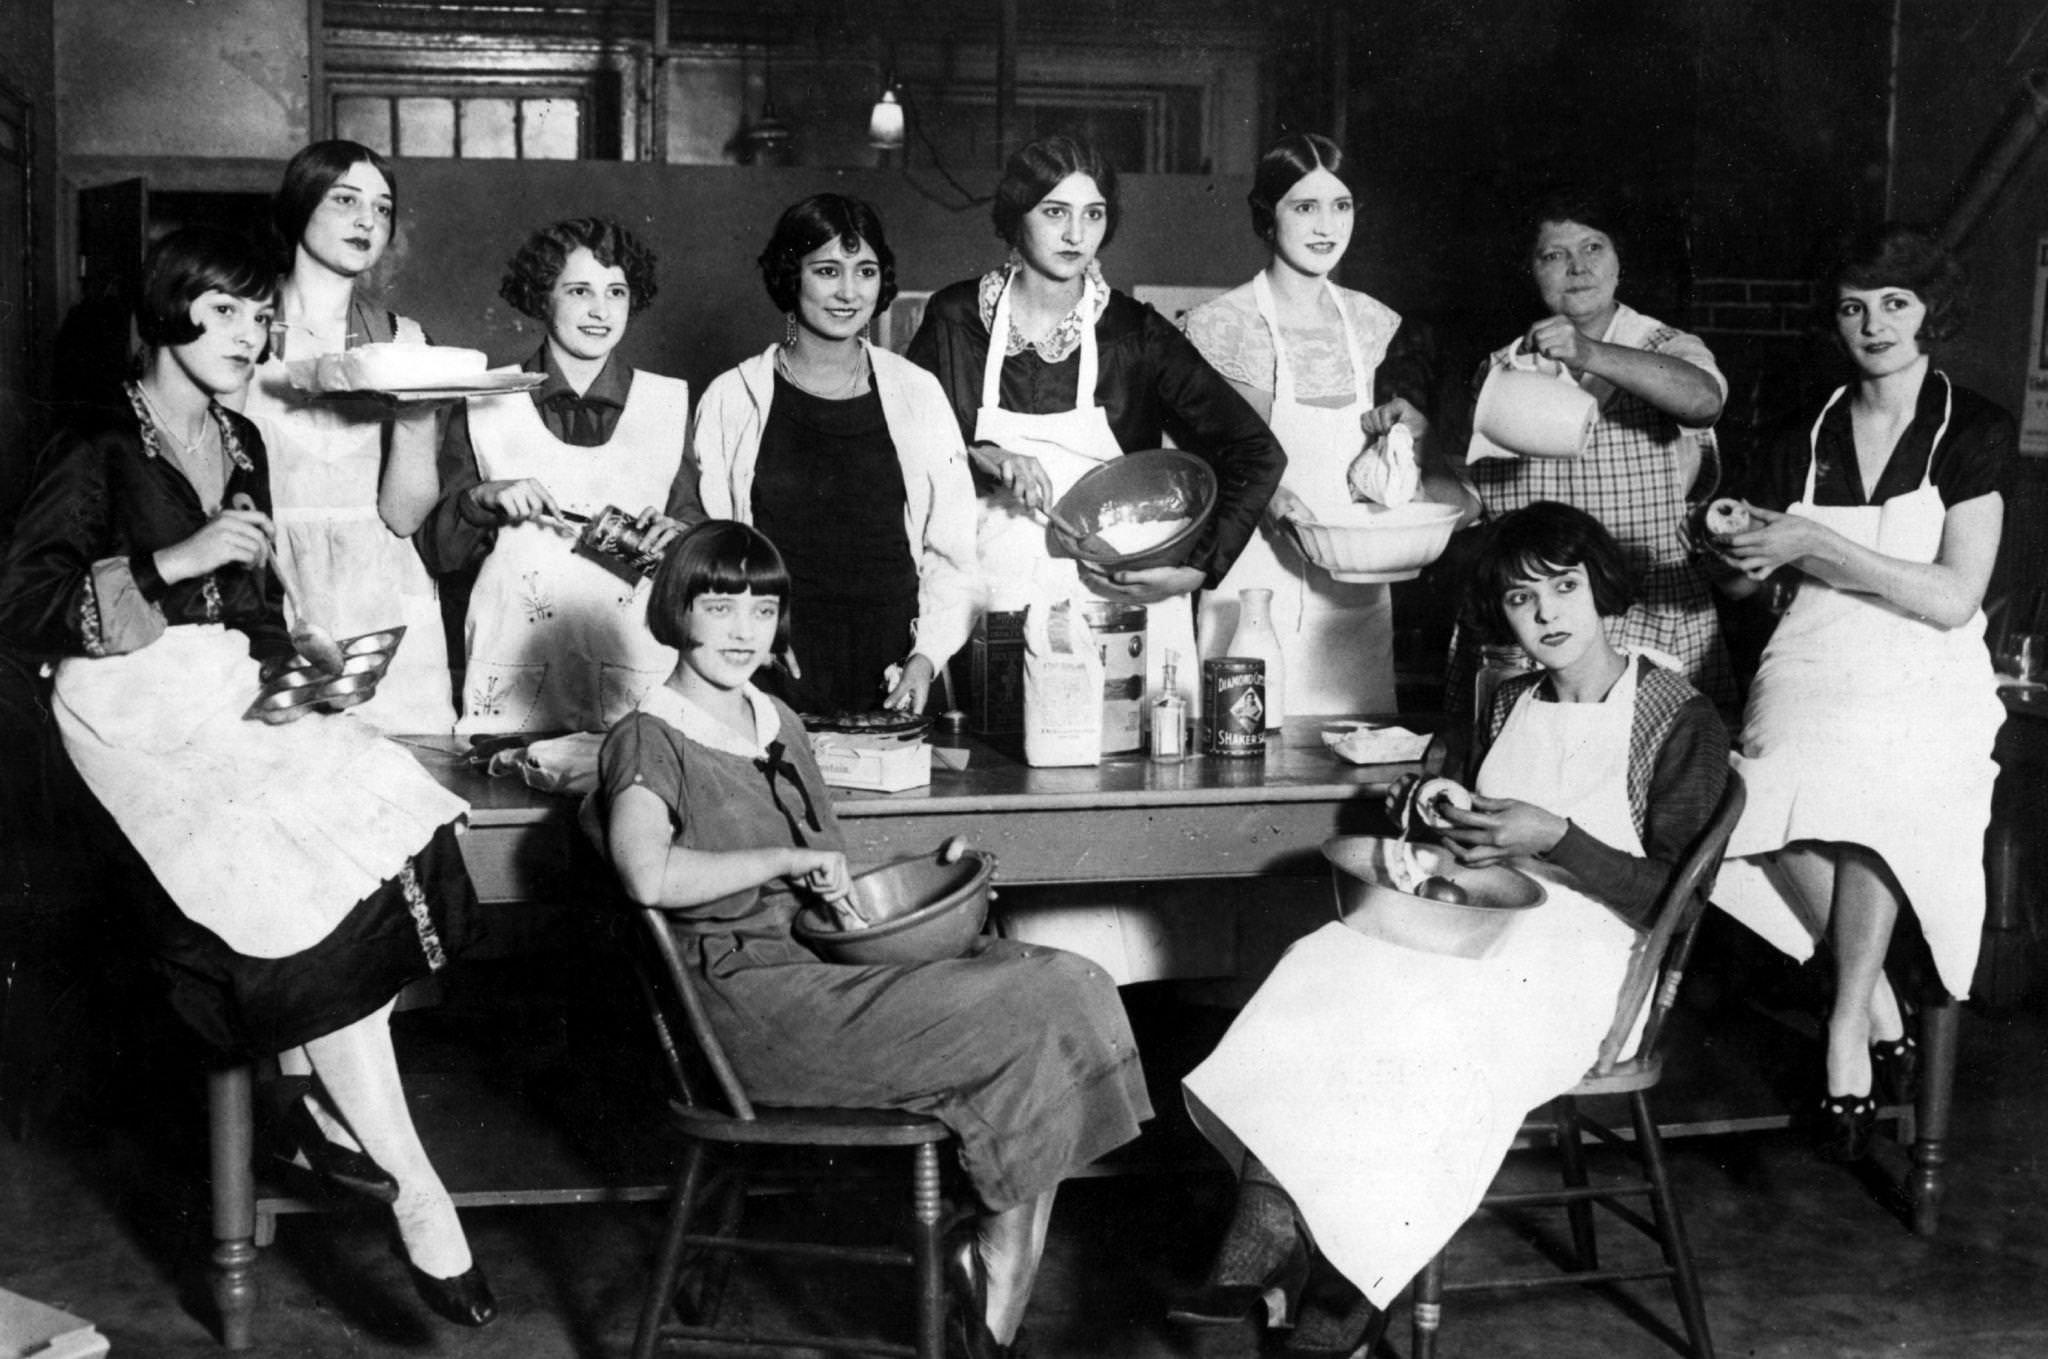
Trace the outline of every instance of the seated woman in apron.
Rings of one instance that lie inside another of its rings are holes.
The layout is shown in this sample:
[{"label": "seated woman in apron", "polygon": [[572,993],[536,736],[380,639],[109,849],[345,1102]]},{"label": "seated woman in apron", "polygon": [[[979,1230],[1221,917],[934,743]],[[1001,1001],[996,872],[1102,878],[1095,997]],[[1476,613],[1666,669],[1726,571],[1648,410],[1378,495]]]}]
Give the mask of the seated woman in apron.
[{"label": "seated woman in apron", "polygon": [[[1727,735],[1711,704],[1675,671],[1610,644],[1606,627],[1634,598],[1625,556],[1613,538],[1582,510],[1540,501],[1487,527],[1471,581],[1468,612],[1501,640],[1524,645],[1542,668],[1503,685],[1482,725],[1471,810],[1443,808],[1449,849],[1468,865],[1507,861],[1545,884],[1546,901],[1515,917],[1492,955],[1476,960],[1410,950],[1332,923],[1301,940],[1284,957],[1211,1056],[1184,1081],[1195,1122],[1241,1174],[1236,1210],[1204,1291],[1172,1314],[1187,1324],[1236,1324],[1276,1289],[1290,1309],[1310,1287],[1288,1353],[1348,1355],[1372,1321],[1476,1208],[1529,1111],[1573,1086],[1593,1063],[1614,1015],[1631,950],[1684,851],[1710,819],[1727,777]],[[1412,775],[1389,799],[1396,810],[1412,790]]]},{"label": "seated woman in apron", "polygon": [[709,382],[694,417],[690,449],[669,501],[668,515],[684,524],[725,517],[756,525],[784,547],[797,603],[791,622],[796,671],[764,674],[763,685],[804,713],[866,712],[881,707],[921,713],[936,675],[967,640],[976,604],[975,499],[961,436],[944,393],[928,371],[865,339],[873,317],[896,297],[895,256],[871,205],[839,194],[819,194],[788,207],[758,261],[767,293],[788,320],[782,341]]},{"label": "seated woman in apron", "polygon": [[356,713],[390,734],[448,732],[455,721],[447,645],[436,587],[410,541],[440,493],[435,465],[440,403],[409,401],[397,407],[377,396],[314,396],[293,386],[286,366],[378,342],[428,343],[418,323],[368,301],[364,296],[396,235],[395,173],[380,153],[353,141],[331,139],[306,146],[289,161],[271,206],[272,227],[292,262],[281,286],[268,351],[251,384],[227,400],[258,424],[270,453],[279,556],[304,591],[308,613],[342,638],[404,625],[408,632],[375,696]]},{"label": "seated woman in apron", "polygon": [[296,660],[269,562],[275,539],[265,447],[255,425],[219,404],[247,384],[271,322],[277,277],[262,253],[236,236],[196,227],[169,234],[147,256],[137,319],[146,357],[119,404],[56,436],[0,568],[0,634],[12,646],[58,659],[52,708],[68,757],[168,896],[141,893],[173,1007],[213,1049],[238,1062],[275,1053],[286,1076],[270,1088],[279,1154],[337,1185],[392,1205],[413,1282],[433,1310],[464,1325],[484,1325],[496,1309],[449,1199],[410,1121],[388,1026],[400,988],[442,968],[479,934],[475,901],[455,836],[468,807],[437,784],[406,751],[351,714],[308,713],[280,726],[244,717],[268,678]]},{"label": "seated woman in apron", "polygon": [[[1049,557],[1041,514],[1087,471],[1126,452],[1160,447],[1166,436],[1212,464],[1220,487],[1216,512],[1183,564],[1112,573],[1083,567],[1078,582],[1095,596],[1147,606],[1145,697],[1156,698],[1167,651],[1178,654],[1178,678],[1192,714],[1198,681],[1192,591],[1217,588],[1252,535],[1281,478],[1287,459],[1271,430],[1173,325],[1149,307],[1108,286],[1095,256],[1114,238],[1119,218],[1116,170],[1090,143],[1053,136],[1027,145],[1010,158],[995,192],[992,214],[997,233],[1011,249],[1005,266],[934,293],[907,356],[936,374],[954,410],[982,494],[978,557],[989,604],[997,609],[1021,609],[1034,589],[1069,593],[1076,580],[1074,563]],[[1061,893],[1066,919],[1056,934],[1035,935],[1027,917],[1034,892],[1005,891],[1006,917],[1026,936],[1085,950],[1127,982],[1179,966],[1158,956],[1159,931],[1072,909],[1072,893]]]},{"label": "seated woman in apron", "polygon": [[1286,477],[1255,534],[1218,590],[1204,596],[1199,627],[1203,657],[1224,655],[1237,626],[1239,590],[1272,588],[1275,626],[1283,642],[1287,713],[1355,715],[1395,710],[1391,604],[1387,585],[1339,582],[1305,561],[1284,520],[1352,503],[1351,466],[1366,451],[1389,464],[1380,497],[1390,505],[1417,498],[1467,503],[1463,491],[1446,472],[1427,476],[1413,459],[1397,461],[1381,439],[1398,422],[1420,442],[1429,431],[1429,361],[1415,329],[1376,299],[1330,282],[1352,238],[1355,205],[1340,146],[1316,133],[1291,133],[1262,156],[1248,199],[1254,233],[1269,246],[1270,262],[1254,279],[1188,312],[1185,331],[1202,355],[1264,417],[1288,454]]},{"label": "seated woman in apron", "polygon": [[825,964],[791,933],[791,921],[809,902],[843,900],[849,889],[843,837],[799,717],[752,682],[788,646],[791,579],[776,547],[750,525],[708,519],[677,540],[655,576],[649,623],[682,657],[672,676],[613,729],[602,748],[596,805],[622,889],[634,903],[662,908],[703,994],[712,1023],[751,1098],[776,1105],[898,1107],[937,1118],[954,1131],[973,1198],[970,1228],[949,1244],[966,1359],[1005,1359],[1014,1353],[1059,1182],[1135,1136],[1152,1109],[1119,995],[1100,970],[1075,955],[983,935],[963,957],[904,965]]},{"label": "seated woman in apron", "polygon": [[512,307],[546,326],[546,339],[519,369],[546,379],[530,392],[471,398],[451,422],[441,455],[442,497],[418,539],[421,555],[438,575],[481,564],[470,596],[465,633],[466,665],[458,733],[603,731],[670,673],[675,654],[653,640],[645,625],[645,578],[617,561],[578,550],[579,529],[610,506],[645,522],[665,499],[681,463],[689,393],[684,381],[635,370],[616,354],[631,321],[654,297],[656,256],[629,231],[605,218],[563,220],[533,233],[509,263],[499,293]]},{"label": "seated woman in apron", "polygon": [[1918,1053],[1882,967],[1900,908],[1913,910],[1948,994],[1968,996],[1985,912],[1984,843],[1996,770],[1991,751],[2004,715],[1984,641],[1983,599],[2001,540],[2005,484],[2015,466],[2012,417],[1931,366],[1930,347],[1954,335],[1962,316],[1960,268],[1930,236],[1891,225],[1855,241],[1815,291],[1857,376],[1759,457],[1750,496],[1751,527],[1726,538],[1721,550],[1742,573],[1727,588],[1740,595],[1787,566],[1800,574],[1795,598],[1769,639],[1750,693],[1737,749],[1750,794],[1715,901],[1780,949],[1803,960],[1822,936],[1831,940],[1836,980],[1817,1126],[1824,1157],[1853,1161],[1867,1150],[1879,1096],[1913,1098]]},{"label": "seated woman in apron", "polygon": [[[1566,193],[1544,199],[1525,223],[1530,272],[1548,315],[1490,357],[1480,374],[1532,357],[1559,369],[1599,403],[1589,444],[1578,458],[1497,457],[1498,448],[1475,433],[1465,472],[1486,512],[1497,515],[1544,498],[1572,504],[1592,514],[1621,542],[1639,579],[1637,603],[1619,623],[1621,641],[1670,655],[1690,680],[1718,704],[1732,710],[1736,697],[1711,585],[1685,528],[1690,507],[1712,494],[1721,472],[1712,426],[1724,406],[1728,384],[1701,339],[1635,311],[1617,298],[1627,243],[1619,210],[1594,194]],[[1472,714],[1480,648],[1468,628],[1455,632],[1446,680],[1446,711],[1458,719]]]}]

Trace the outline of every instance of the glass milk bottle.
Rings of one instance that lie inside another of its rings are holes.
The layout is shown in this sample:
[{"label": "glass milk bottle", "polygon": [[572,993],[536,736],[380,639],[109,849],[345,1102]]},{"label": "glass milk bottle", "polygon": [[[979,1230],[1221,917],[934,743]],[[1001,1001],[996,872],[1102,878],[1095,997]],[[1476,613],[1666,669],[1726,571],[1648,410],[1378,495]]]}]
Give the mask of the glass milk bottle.
[{"label": "glass milk bottle", "polygon": [[1233,657],[1255,658],[1264,662],[1266,730],[1278,730],[1283,724],[1286,706],[1285,666],[1279,637],[1272,622],[1272,590],[1264,588],[1241,589],[1239,619],[1226,654]]}]

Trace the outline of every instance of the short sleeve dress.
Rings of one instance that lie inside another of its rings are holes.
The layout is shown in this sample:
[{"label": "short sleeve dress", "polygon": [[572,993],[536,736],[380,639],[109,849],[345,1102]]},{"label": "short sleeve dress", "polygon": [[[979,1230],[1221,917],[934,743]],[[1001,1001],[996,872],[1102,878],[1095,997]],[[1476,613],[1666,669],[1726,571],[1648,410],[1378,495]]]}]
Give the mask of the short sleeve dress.
[{"label": "short sleeve dress", "polygon": [[[1119,995],[1101,968],[1062,950],[985,937],[963,958],[911,965],[848,966],[824,963],[793,937],[789,926],[804,903],[788,880],[670,914],[671,929],[705,996],[714,1026],[751,1097],[771,1104],[902,1108],[939,1118],[960,1138],[962,1166],[985,1207],[995,1212],[1028,1201],[1134,1136],[1152,1109]],[[843,844],[830,798],[793,711],[757,690],[747,690],[756,721],[752,742],[725,728],[665,685],[614,726],[600,753],[600,806],[606,815],[624,789],[641,786],[661,797],[682,845],[709,851],[792,844],[837,848]]]}]

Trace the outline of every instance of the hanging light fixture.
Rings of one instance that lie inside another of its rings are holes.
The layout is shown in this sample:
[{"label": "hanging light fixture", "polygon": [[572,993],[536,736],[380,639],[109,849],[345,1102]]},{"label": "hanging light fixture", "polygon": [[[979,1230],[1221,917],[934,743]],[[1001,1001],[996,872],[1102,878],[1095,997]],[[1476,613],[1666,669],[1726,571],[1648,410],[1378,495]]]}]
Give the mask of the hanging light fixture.
[{"label": "hanging light fixture", "polygon": [[905,139],[905,111],[898,99],[896,90],[892,84],[886,85],[871,111],[868,132],[869,143],[875,149],[886,152],[902,149]]},{"label": "hanging light fixture", "polygon": [[764,97],[760,116],[746,127],[739,138],[746,163],[759,166],[783,166],[789,163],[793,138],[792,129],[776,113],[773,99],[772,82],[772,62],[764,52],[762,79]]}]

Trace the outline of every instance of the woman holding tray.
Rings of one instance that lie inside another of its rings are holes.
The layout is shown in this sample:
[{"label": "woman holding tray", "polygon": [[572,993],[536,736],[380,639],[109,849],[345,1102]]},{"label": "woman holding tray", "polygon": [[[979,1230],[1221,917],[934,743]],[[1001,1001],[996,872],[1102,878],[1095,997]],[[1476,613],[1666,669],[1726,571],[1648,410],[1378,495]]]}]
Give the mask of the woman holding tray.
[{"label": "woman holding tray", "polygon": [[388,1030],[394,996],[407,984],[441,969],[479,935],[474,897],[454,834],[467,806],[432,780],[406,751],[350,717],[285,705],[278,725],[252,718],[280,678],[311,680],[288,635],[269,563],[275,534],[266,447],[255,425],[220,404],[247,384],[268,336],[277,277],[258,250],[223,233],[191,228],[164,237],[146,259],[138,321],[145,361],[116,406],[83,419],[51,443],[0,569],[0,637],[23,651],[57,657],[53,708],[66,753],[161,887],[139,892],[174,1008],[212,1048],[234,1061],[275,1053],[286,1077],[270,1087],[280,1154],[336,1185],[392,1205],[411,1280],[436,1313],[465,1325],[484,1325],[496,1312],[451,1203],[410,1121]]},{"label": "woman holding tray", "polygon": [[408,630],[376,697],[358,712],[386,732],[447,732],[454,722],[446,642],[435,585],[410,541],[438,498],[436,406],[422,401],[397,405],[372,394],[317,396],[295,386],[289,366],[376,342],[427,343],[419,324],[366,300],[367,280],[385,258],[396,230],[396,184],[390,167],[378,153],[353,141],[333,140],[310,144],[290,160],[271,207],[285,271],[267,353],[239,408],[262,428],[271,456],[279,557],[301,583],[309,616],[341,638],[404,625]]}]

